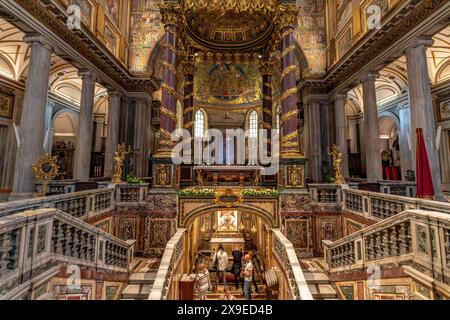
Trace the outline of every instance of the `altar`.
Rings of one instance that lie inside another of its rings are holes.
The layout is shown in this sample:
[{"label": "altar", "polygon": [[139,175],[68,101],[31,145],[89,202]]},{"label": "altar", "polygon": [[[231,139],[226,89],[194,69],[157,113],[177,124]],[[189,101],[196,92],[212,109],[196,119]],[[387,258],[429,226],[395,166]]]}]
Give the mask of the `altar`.
[{"label": "altar", "polygon": [[232,256],[232,251],[236,249],[238,249],[244,251],[245,243],[245,239],[241,237],[228,237],[226,238],[211,238],[211,240],[210,240],[212,252],[217,252],[217,250],[220,244],[222,244],[230,259]]},{"label": "altar", "polygon": [[226,165],[212,165],[210,166],[204,165],[194,167],[194,170],[197,183],[199,182],[199,178],[204,184],[209,184],[218,185],[218,183],[238,183],[239,185],[252,184],[256,173],[259,177],[261,170],[264,168],[260,166],[252,166]]}]

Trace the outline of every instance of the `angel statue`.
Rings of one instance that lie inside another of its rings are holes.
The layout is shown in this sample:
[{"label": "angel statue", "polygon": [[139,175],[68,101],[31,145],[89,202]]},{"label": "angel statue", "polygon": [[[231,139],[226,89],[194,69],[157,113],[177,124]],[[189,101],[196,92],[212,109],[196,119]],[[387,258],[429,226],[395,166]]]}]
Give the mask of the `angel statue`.
[{"label": "angel statue", "polygon": [[125,144],[118,144],[116,152],[115,150],[114,161],[114,173],[113,177],[112,182],[116,184],[121,182],[125,157],[128,152],[125,152]]},{"label": "angel statue", "polygon": [[328,148],[328,152],[331,157],[333,157],[333,166],[335,174],[335,183],[338,184],[345,184],[345,179],[343,175],[342,174],[341,163],[343,160],[343,153],[342,153],[337,145],[333,144],[332,146]]}]

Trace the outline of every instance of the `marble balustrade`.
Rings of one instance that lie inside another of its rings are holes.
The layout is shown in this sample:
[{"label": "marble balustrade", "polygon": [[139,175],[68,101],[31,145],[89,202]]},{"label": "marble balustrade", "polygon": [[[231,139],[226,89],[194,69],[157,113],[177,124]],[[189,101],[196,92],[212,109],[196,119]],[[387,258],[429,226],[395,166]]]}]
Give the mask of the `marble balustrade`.
[{"label": "marble balustrade", "polygon": [[[126,273],[128,272],[134,244],[121,240],[70,215],[57,209],[39,209],[22,212],[0,218],[0,299],[12,299],[28,289],[34,277],[46,274],[53,269],[56,274],[62,264],[73,265]],[[48,274],[49,278],[55,274]]]},{"label": "marble balustrade", "polygon": [[334,242],[323,240],[325,252],[324,257],[327,268],[330,273],[335,273],[359,269],[364,269],[372,265],[380,266],[385,265],[393,265],[412,266],[446,285],[450,284],[450,215],[444,213],[420,210],[408,210],[349,235]]}]

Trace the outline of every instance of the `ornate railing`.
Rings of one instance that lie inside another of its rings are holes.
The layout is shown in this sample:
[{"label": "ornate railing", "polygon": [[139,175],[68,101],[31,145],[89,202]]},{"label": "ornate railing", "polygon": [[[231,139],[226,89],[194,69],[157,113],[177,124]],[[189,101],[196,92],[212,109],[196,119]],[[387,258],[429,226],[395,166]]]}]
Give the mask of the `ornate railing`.
[{"label": "ornate railing", "polygon": [[[79,180],[56,180],[49,183],[47,193],[49,195],[57,195],[61,194],[74,193],[76,190],[76,184]],[[42,183],[36,183],[36,188],[38,192],[43,192],[43,187]]]},{"label": "ornate railing", "polygon": [[148,191],[149,184],[141,184],[137,185],[125,184],[118,184],[116,187],[116,203],[136,203],[145,202]]},{"label": "ornate railing", "polygon": [[0,299],[11,299],[27,290],[34,278],[50,271],[54,268],[57,273],[62,265],[72,265],[96,268],[118,272],[127,272],[132,256],[132,245],[59,210],[55,209],[39,209],[32,211],[27,211],[0,218]]},{"label": "ornate railing", "polygon": [[382,193],[400,196],[411,197],[415,197],[416,195],[416,183],[414,182],[389,181],[381,181],[379,182],[380,186],[380,192]]},{"label": "ornate railing", "polygon": [[272,251],[282,268],[288,280],[289,289],[294,300],[313,300],[313,298],[303,274],[299,261],[292,243],[287,239],[281,231],[273,229],[273,246]]},{"label": "ornate railing", "polygon": [[385,194],[358,190],[346,189],[343,192],[343,210],[358,214],[374,220],[382,220],[391,217],[409,209],[416,209],[427,210],[445,213],[450,213],[450,204],[448,203],[422,199],[399,196]]},{"label": "ornate railing", "polygon": [[325,204],[340,204],[342,200],[342,191],[343,187],[341,185],[333,184],[309,184],[308,186],[310,191],[312,203]]},{"label": "ornate railing", "polygon": [[325,260],[330,273],[340,272],[348,270],[365,269],[372,265],[409,265],[417,268],[422,272],[445,284],[450,284],[450,215],[443,213],[419,210],[408,210],[373,225],[334,242],[328,241],[323,241],[325,250]]},{"label": "ornate railing", "polygon": [[184,252],[184,247],[185,229],[178,229],[177,231],[171,239],[167,244],[153,287],[151,292],[149,296],[149,300],[167,300],[171,295],[172,282],[174,281],[173,276],[174,271],[178,268],[179,264],[182,263],[182,259]]},{"label": "ornate railing", "polygon": [[44,208],[55,208],[65,212],[71,216],[83,220],[109,211],[114,208],[114,188],[94,190],[58,195],[8,202],[0,204],[0,218],[10,215],[28,210],[32,210]]}]

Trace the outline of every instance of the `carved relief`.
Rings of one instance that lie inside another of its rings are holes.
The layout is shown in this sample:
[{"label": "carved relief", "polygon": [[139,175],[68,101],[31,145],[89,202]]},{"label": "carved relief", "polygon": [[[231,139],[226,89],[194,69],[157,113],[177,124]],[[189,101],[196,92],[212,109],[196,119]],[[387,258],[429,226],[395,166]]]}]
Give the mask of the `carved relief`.
[{"label": "carved relief", "polygon": [[283,213],[288,212],[300,212],[311,211],[312,207],[311,204],[311,200],[309,194],[298,194],[292,193],[294,194],[289,194],[281,195],[281,210]]},{"label": "carved relief", "polygon": [[167,243],[173,235],[172,220],[150,220],[149,226],[150,230],[149,235],[149,242],[151,248],[165,248]]},{"label": "carved relief", "polygon": [[177,206],[177,194],[148,194],[146,201],[147,202],[146,209],[149,211],[161,213],[172,213],[178,211]]},{"label": "carved relief", "polygon": [[308,248],[308,237],[309,239],[308,230],[308,219],[290,219],[285,221],[286,228],[285,233],[287,238],[291,241],[295,248]]},{"label": "carved relief", "polygon": [[123,239],[124,240],[136,240],[137,238],[136,229],[137,231],[137,221],[134,219],[120,219],[119,228],[119,238]]}]

